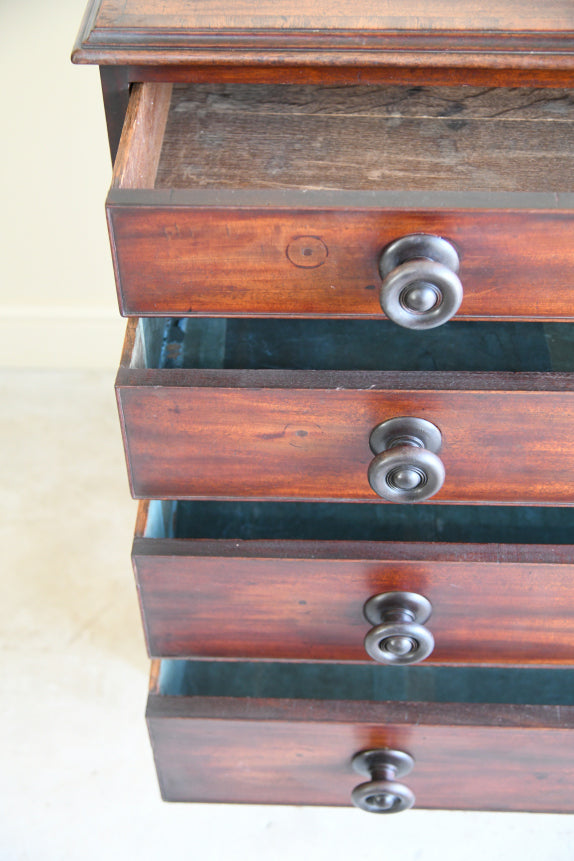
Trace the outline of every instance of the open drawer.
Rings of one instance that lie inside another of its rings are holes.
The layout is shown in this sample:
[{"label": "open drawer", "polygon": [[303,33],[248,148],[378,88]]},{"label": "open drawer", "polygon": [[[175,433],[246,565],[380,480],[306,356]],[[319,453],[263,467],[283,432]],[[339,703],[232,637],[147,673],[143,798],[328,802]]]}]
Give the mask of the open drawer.
[{"label": "open drawer", "polygon": [[152,502],[141,503],[132,554],[148,650],[155,657],[346,662],[376,662],[394,669],[408,664],[525,665],[574,665],[574,548],[570,543],[574,537],[574,509],[516,508],[418,507],[307,503]]},{"label": "open drawer", "polygon": [[[129,322],[123,357],[116,383],[133,496],[146,498],[319,500],[368,502],[379,500],[536,505],[571,505],[574,501],[574,374],[546,372],[572,366],[572,327],[564,324],[453,323],[422,335],[383,321],[293,321],[144,318]],[[396,424],[411,418],[408,431]]]},{"label": "open drawer", "polygon": [[[126,315],[239,315],[381,317],[383,309],[406,326],[437,325],[451,313],[459,319],[574,319],[574,90],[553,90],[355,86],[176,85],[148,83],[134,86],[107,203],[107,210],[121,310]],[[403,238],[422,234],[447,240],[459,263],[446,259]],[[419,307],[409,291],[421,279],[437,288]],[[462,288],[450,285],[445,268],[458,268]],[[412,277],[401,268],[414,257],[418,262]],[[451,290],[462,291],[462,304],[456,313]],[[398,252],[381,256],[395,240],[404,240]]]},{"label": "open drawer", "polygon": [[[350,805],[352,795],[376,812],[394,812],[405,798],[419,808],[497,811],[574,812],[574,674],[572,670],[500,670],[417,667],[399,670],[376,667],[167,661],[153,663],[147,718],[163,798],[167,800],[304,805]],[[362,769],[356,755],[373,750],[388,756],[390,749],[411,769],[403,778],[400,770]]]}]

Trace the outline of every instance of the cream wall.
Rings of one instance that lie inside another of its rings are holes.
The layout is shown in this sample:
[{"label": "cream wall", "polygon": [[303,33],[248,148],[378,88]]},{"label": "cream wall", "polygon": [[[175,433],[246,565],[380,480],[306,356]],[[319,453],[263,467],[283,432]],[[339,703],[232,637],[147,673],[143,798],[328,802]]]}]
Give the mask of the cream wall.
[{"label": "cream wall", "polygon": [[0,3],[0,59],[2,79],[3,132],[0,136],[2,203],[0,210],[0,366],[55,368],[113,367],[118,361],[124,325],[119,319],[104,214],[104,199],[110,176],[110,164],[97,68],[72,66],[69,59],[86,0],[6,0]]}]

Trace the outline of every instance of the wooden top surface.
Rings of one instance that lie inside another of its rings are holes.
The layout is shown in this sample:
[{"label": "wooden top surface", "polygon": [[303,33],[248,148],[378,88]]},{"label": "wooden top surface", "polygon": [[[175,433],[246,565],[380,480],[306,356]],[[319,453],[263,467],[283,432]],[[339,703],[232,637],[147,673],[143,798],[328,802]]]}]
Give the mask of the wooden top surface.
[{"label": "wooden top surface", "polygon": [[238,65],[256,62],[276,62],[288,64],[359,64],[463,66],[534,68],[574,68],[574,3],[570,0],[434,0],[319,0],[307,7],[297,0],[206,0],[91,0],[72,59],[84,63],[159,65],[205,63],[213,59]]},{"label": "wooden top surface", "polygon": [[571,0],[547,0],[542,4],[537,0],[454,0],[373,0],[361,3],[354,0],[321,0],[310,7],[297,0],[260,0],[255,4],[248,0],[196,0],[192,3],[173,0],[101,0],[95,24],[102,27],[157,27],[162,30],[185,29],[191,30],[238,29],[253,31],[259,29],[318,31],[328,32],[337,29],[361,31],[386,31],[391,30],[414,31],[457,30],[524,31],[561,31],[571,26],[573,12]]}]

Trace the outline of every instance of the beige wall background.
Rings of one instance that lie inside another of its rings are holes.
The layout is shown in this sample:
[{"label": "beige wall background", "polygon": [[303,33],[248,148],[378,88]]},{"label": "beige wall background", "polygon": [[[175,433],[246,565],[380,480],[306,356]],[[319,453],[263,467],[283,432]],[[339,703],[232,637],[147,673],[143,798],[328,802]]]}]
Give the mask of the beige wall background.
[{"label": "beige wall background", "polygon": [[144,720],[148,666],[129,558],[136,505],[130,500],[112,386],[125,326],[118,313],[103,209],[110,167],[97,69],[71,66],[69,56],[84,9],[84,0],[0,0],[0,59],[2,75],[0,314],[0,649],[2,664],[0,699],[0,861],[118,861],[167,859],[333,861],[358,857],[389,861],[507,861],[514,858],[572,861],[574,842],[574,817],[413,811],[395,818],[369,816],[352,809],[288,808],[213,805],[165,805],[160,800]]},{"label": "beige wall background", "polygon": [[110,177],[110,164],[97,68],[72,66],[69,58],[85,5],[84,0],[24,0],[20,3],[3,0],[0,4],[0,62],[2,70],[3,133],[0,140],[2,181],[0,280],[0,366],[58,368],[114,367],[118,358],[124,324],[118,318],[104,213],[104,200]]}]

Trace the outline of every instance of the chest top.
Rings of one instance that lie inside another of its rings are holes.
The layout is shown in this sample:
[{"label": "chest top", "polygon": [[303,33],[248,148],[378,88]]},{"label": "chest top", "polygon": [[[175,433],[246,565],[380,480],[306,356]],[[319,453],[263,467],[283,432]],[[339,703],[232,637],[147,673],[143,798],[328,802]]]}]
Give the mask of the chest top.
[{"label": "chest top", "polygon": [[367,0],[317,0],[309,10],[303,11],[299,0],[261,0],[257,4],[244,0],[100,0],[93,0],[87,11],[73,55],[74,62],[147,67],[167,66],[180,69],[210,65],[232,69],[314,69],[324,77],[344,79],[344,70],[401,69],[438,76],[441,69],[453,73],[466,81],[505,84],[566,85],[574,73],[574,6],[571,0],[487,0]]}]

